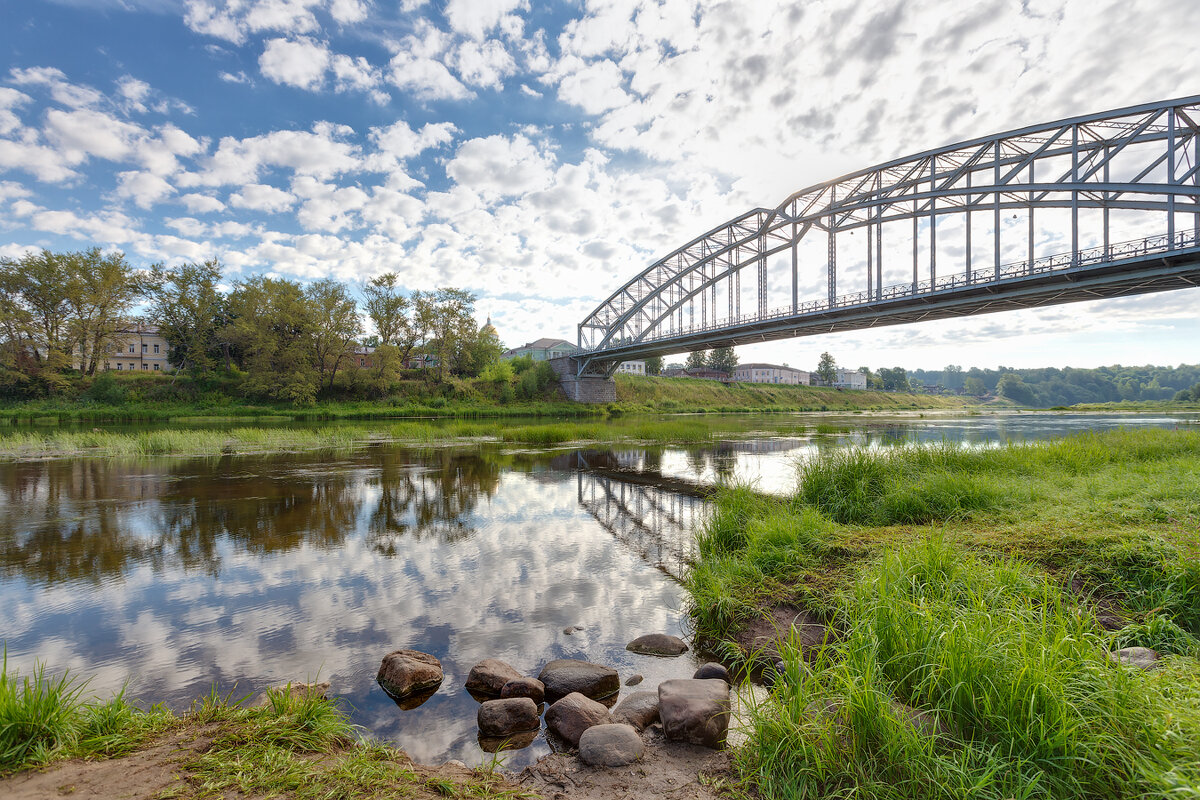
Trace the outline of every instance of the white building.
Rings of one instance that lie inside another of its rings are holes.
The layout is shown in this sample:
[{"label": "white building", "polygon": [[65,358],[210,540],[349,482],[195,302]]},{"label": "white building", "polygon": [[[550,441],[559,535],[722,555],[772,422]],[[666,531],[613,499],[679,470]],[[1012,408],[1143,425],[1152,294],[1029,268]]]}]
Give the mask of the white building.
[{"label": "white building", "polygon": [[867,379],[865,375],[855,370],[843,369],[839,368],[833,386],[836,388],[859,389],[867,389]]},{"label": "white building", "polygon": [[734,380],[740,382],[792,385],[808,385],[810,381],[810,374],[806,371],[784,366],[762,363],[739,364],[734,373]]},{"label": "white building", "polygon": [[621,362],[616,369],[616,374],[622,374],[639,375],[644,376],[646,373],[645,361],[640,360]]},{"label": "white building", "polygon": [[174,370],[168,360],[169,347],[165,338],[161,336],[157,325],[134,325],[118,332],[116,337],[117,343],[112,353],[105,359],[103,367],[107,370],[126,371],[169,371]]}]

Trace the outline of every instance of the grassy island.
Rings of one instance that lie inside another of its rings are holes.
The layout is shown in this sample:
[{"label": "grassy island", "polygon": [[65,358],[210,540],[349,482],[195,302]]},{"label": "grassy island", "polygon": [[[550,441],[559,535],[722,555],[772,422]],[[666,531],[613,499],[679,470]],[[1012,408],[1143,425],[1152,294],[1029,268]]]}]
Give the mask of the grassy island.
[{"label": "grassy island", "polygon": [[[763,659],[749,633],[784,620],[777,687],[754,715],[750,743],[735,755],[741,774],[767,797],[987,798],[1200,797],[1200,455],[1200,431],[1143,430],[1079,435],[1044,443],[981,449],[946,447],[832,452],[802,467],[797,491],[787,498],[765,498],[743,487],[724,491],[699,540],[699,560],[687,582],[699,634],[732,655]],[[1129,646],[1151,647],[1163,657],[1151,671],[1115,664],[1108,653]]]}]

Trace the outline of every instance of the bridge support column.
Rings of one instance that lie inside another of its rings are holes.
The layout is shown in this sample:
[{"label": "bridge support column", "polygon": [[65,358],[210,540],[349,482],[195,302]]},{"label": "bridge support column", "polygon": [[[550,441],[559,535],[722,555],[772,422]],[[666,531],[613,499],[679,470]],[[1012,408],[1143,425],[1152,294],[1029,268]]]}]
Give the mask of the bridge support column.
[{"label": "bridge support column", "polygon": [[552,359],[548,362],[558,375],[561,389],[566,398],[570,401],[593,404],[616,402],[615,382],[612,377],[594,376],[578,376],[577,371],[577,361],[570,356]]}]

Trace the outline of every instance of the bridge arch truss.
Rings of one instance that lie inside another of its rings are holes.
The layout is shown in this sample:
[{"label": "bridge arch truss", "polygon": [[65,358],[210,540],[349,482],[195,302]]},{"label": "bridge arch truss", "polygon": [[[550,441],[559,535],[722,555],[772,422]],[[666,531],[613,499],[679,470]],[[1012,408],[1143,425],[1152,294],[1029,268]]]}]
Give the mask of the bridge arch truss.
[{"label": "bridge arch truss", "polygon": [[757,208],[718,226],[650,265],[604,301],[578,327],[578,374],[609,374],[621,360],[789,337],[1200,285],[1200,95],[1028,127],[913,155],[803,189],[773,209]]}]

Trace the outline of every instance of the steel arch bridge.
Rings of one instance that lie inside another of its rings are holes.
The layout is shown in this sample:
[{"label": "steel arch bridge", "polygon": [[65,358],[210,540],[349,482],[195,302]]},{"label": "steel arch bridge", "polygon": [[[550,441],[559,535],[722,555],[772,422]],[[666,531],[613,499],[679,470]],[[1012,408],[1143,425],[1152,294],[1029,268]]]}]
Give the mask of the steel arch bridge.
[{"label": "steel arch bridge", "polygon": [[1200,95],[1023,128],[926,152],[863,170],[796,192],[774,209],[757,208],[718,226],[650,265],[603,302],[578,326],[577,375],[607,376],[624,360],[792,337],[1200,286]]}]

